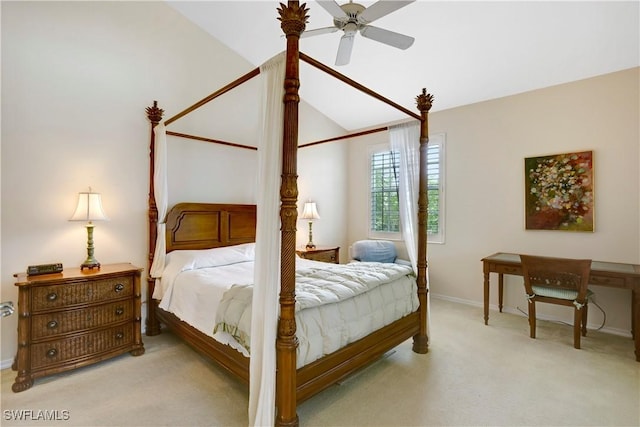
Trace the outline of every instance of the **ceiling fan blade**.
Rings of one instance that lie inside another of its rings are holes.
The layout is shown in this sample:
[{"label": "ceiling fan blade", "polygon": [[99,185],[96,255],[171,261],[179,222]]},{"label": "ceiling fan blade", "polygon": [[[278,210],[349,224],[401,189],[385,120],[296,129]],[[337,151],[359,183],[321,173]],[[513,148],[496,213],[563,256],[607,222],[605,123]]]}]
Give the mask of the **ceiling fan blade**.
[{"label": "ceiling fan blade", "polygon": [[324,34],[332,33],[338,31],[338,28],[334,26],[330,27],[327,27],[321,28],[305,31],[302,33],[300,37],[303,38],[319,35]]},{"label": "ceiling fan blade", "polygon": [[410,47],[413,43],[415,39],[411,37],[391,31],[368,25],[361,29],[360,32],[362,36],[388,45],[394,47],[404,50]]},{"label": "ceiling fan blade", "polygon": [[347,20],[348,18],[347,14],[342,9],[334,0],[318,0],[317,3],[322,7],[332,16],[336,19],[341,20]]},{"label": "ceiling fan blade", "polygon": [[359,22],[365,24],[370,23],[407,5],[415,1],[415,0],[402,1],[390,0],[379,0],[379,1],[366,8],[359,16]]},{"label": "ceiling fan blade", "polygon": [[354,41],[355,36],[356,32],[349,32],[344,34],[340,41],[336,58],[335,66],[345,65],[349,63]]}]

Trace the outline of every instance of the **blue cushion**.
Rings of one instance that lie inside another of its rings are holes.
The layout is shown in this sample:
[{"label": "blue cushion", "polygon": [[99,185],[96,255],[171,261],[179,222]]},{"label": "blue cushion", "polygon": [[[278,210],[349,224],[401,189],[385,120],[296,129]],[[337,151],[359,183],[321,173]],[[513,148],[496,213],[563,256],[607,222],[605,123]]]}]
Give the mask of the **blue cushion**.
[{"label": "blue cushion", "polygon": [[364,262],[375,262],[392,263],[396,260],[397,254],[395,246],[393,242],[381,240],[363,240],[353,243],[351,250],[351,254],[353,259]]}]

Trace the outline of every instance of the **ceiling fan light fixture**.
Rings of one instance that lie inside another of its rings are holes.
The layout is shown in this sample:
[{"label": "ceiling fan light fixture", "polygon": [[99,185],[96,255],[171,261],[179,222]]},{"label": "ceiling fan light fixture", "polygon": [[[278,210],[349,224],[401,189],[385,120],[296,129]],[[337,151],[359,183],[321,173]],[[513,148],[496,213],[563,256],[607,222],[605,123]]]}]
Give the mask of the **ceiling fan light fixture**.
[{"label": "ceiling fan light fixture", "polygon": [[346,24],[342,29],[345,33],[345,35],[355,35],[355,34],[359,29],[358,25],[357,25],[354,23],[350,22]]}]

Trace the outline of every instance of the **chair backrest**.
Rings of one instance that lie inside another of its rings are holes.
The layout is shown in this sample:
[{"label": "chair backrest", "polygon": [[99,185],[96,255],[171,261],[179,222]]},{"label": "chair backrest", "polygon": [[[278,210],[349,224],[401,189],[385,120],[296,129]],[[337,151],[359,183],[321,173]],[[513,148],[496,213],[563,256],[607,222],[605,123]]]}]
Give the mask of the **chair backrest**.
[{"label": "chair backrest", "polygon": [[528,295],[534,295],[532,286],[542,286],[548,288],[553,288],[574,291],[578,292],[576,300],[582,304],[586,299],[592,261],[589,259],[576,259],[545,257],[526,255],[520,255],[523,272],[525,288]]},{"label": "chair backrest", "polygon": [[396,260],[397,256],[396,248],[393,242],[382,240],[361,240],[353,243],[350,249],[352,259],[364,262],[379,262],[392,263]]}]

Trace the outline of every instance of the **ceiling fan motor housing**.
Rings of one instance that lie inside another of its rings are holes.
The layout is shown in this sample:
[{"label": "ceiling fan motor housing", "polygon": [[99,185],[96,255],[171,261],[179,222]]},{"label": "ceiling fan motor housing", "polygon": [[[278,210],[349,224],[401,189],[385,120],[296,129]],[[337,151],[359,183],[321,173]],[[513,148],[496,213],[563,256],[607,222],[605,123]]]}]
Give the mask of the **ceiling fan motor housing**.
[{"label": "ceiling fan motor housing", "polygon": [[348,16],[348,20],[334,18],[333,22],[336,27],[342,30],[345,29],[351,30],[353,31],[361,29],[365,24],[364,22],[360,22],[359,15],[366,9],[363,5],[356,3],[349,2],[340,6],[340,7],[345,13]]}]

